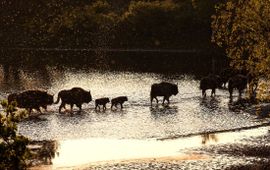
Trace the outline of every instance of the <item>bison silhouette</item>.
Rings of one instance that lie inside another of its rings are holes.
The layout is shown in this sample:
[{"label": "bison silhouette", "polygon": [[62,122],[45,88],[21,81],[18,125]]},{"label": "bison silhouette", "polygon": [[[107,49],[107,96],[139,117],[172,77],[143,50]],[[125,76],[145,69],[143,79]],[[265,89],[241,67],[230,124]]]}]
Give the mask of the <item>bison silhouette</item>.
[{"label": "bison silhouette", "polygon": [[103,98],[99,98],[95,100],[95,110],[97,110],[97,107],[100,111],[100,106],[98,105],[102,105],[103,106],[103,110],[106,110],[106,104],[110,102],[109,98],[105,97]]},{"label": "bison silhouette", "polygon": [[202,91],[202,96],[205,97],[206,97],[206,91],[207,89],[211,89],[212,90],[211,92],[211,96],[215,95],[216,88],[221,88],[222,84],[222,80],[221,79],[218,75],[211,74],[207,76],[202,78],[200,82],[200,88]]},{"label": "bison silhouette", "polygon": [[122,110],[123,106],[123,104],[125,101],[129,101],[128,100],[127,96],[118,96],[120,97],[113,98],[111,101],[111,109],[112,109],[114,105],[116,108],[119,103],[120,105]]},{"label": "bison silhouette", "polygon": [[10,103],[13,101],[15,101],[17,103],[17,107],[27,109],[31,114],[32,109],[35,109],[41,112],[40,107],[47,109],[47,105],[49,105],[53,104],[53,95],[49,94],[45,91],[37,90],[29,90],[19,93],[13,93],[8,96],[8,103]]},{"label": "bison silhouette", "polygon": [[74,87],[74,88],[67,90],[62,90],[58,93],[58,97],[56,102],[54,103],[57,104],[60,100],[61,98],[62,102],[59,107],[59,113],[61,113],[61,109],[66,107],[64,106],[67,104],[69,104],[71,108],[71,112],[75,104],[80,110],[81,112],[82,108],[82,104],[85,103],[90,103],[88,102],[92,101],[92,97],[90,91],[87,91],[79,87]]},{"label": "bison silhouette", "polygon": [[242,74],[238,74],[234,76],[229,79],[228,84],[228,89],[230,94],[230,98],[232,98],[233,91],[234,89],[238,89],[239,93],[239,97],[240,99],[243,91],[247,86],[248,80],[247,76],[241,75]]},{"label": "bison silhouette", "polygon": [[162,83],[158,83],[152,84],[150,93],[151,103],[152,106],[152,102],[155,97],[157,104],[158,102],[157,96],[162,96],[164,97],[163,100],[162,104],[164,104],[165,100],[167,100],[168,104],[170,103],[169,98],[169,97],[173,95],[177,95],[178,93],[178,86],[175,84],[170,83],[166,82],[160,82]]},{"label": "bison silhouette", "polygon": [[227,69],[223,69],[220,73],[221,81],[222,81],[222,85],[225,89],[227,82],[228,84],[229,79],[235,75],[238,74],[239,71],[236,70],[232,68],[225,68]]}]

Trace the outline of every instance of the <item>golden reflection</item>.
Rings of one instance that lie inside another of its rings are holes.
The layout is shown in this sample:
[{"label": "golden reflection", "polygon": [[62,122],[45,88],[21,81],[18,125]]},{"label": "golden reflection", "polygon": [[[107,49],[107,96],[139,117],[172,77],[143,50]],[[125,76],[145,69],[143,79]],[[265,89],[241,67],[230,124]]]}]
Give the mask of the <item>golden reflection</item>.
[{"label": "golden reflection", "polygon": [[44,141],[31,141],[30,145],[28,146],[30,150],[32,155],[31,164],[38,165],[51,165],[52,163],[52,159],[54,159],[56,155],[59,155],[57,151],[59,145],[57,141],[46,140]]},{"label": "golden reflection", "polygon": [[201,135],[202,139],[202,144],[207,144],[212,142],[212,141],[216,143],[217,141],[218,143],[218,138],[216,134],[212,134],[206,133],[207,134],[203,134]]},{"label": "golden reflection", "polygon": [[140,159],[150,159],[154,158],[156,159],[164,157],[181,157],[186,155],[188,149],[199,147],[203,145],[212,145],[226,143],[231,143],[236,141],[240,141],[246,137],[254,137],[262,135],[268,133],[268,127],[262,127],[264,128],[246,130],[234,132],[228,132],[224,133],[196,135],[196,136],[173,139],[160,140],[154,139],[137,140],[135,139],[116,139],[94,138],[59,141],[59,146],[57,150],[60,153],[52,160],[53,168],[66,167],[82,165],[90,163],[106,162],[113,161],[125,160]]}]

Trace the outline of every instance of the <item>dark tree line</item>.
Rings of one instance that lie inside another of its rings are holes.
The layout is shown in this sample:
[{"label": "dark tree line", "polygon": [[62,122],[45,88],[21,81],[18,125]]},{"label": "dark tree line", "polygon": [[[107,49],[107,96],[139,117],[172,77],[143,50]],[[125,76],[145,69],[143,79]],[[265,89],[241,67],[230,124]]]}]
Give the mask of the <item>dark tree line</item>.
[{"label": "dark tree line", "polygon": [[211,43],[210,39],[211,35],[211,16],[214,12],[214,6],[220,1],[214,0],[131,0],[96,0],[92,1],[86,0],[30,0],[26,1],[12,0],[14,1],[2,0],[0,6],[1,13],[0,16],[0,31],[1,47],[45,47],[78,48],[181,48],[206,48],[211,47]]}]

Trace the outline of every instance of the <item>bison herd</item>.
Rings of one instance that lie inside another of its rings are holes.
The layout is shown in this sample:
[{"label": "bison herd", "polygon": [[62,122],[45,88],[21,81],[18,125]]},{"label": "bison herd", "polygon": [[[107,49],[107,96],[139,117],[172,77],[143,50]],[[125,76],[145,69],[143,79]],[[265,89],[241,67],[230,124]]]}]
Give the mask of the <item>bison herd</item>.
[{"label": "bison herd", "polygon": [[[40,108],[48,109],[47,108],[48,105],[57,104],[61,101],[59,108],[59,113],[61,113],[62,109],[66,109],[65,106],[69,104],[72,111],[74,105],[76,105],[81,112],[83,102],[84,103],[89,103],[92,99],[91,93],[79,87],[75,87],[67,90],[61,90],[58,94],[56,103],[53,99],[53,95],[49,94],[45,91],[37,90],[32,90],[24,91],[20,93],[13,93],[8,96],[8,101],[10,104],[13,100],[17,103],[17,107],[27,109],[30,113],[34,109],[41,112]],[[215,95],[216,88],[220,88],[228,83],[228,90],[230,94],[230,97],[232,97],[233,89],[238,89],[240,98],[243,90],[246,88],[248,81],[247,76],[239,74],[229,76],[221,73],[221,76],[211,74],[201,79],[200,84],[200,88],[202,91],[202,96],[205,97],[207,89],[212,89],[211,96]],[[158,83],[152,84],[150,92],[150,99],[151,107],[154,98],[158,104],[158,96],[162,96],[163,100],[162,105],[166,100],[169,104],[169,98],[173,95],[178,95],[178,85],[166,82]],[[123,103],[129,99],[125,96],[120,96],[110,100],[106,97],[104,98],[100,98],[95,100],[95,110],[100,109],[100,105],[105,111],[107,103],[111,102],[111,109],[120,105],[123,109]]]},{"label": "bison herd", "polygon": [[[59,107],[59,113],[61,113],[62,108],[66,109],[65,107],[68,103],[68,106],[69,104],[72,111],[74,105],[76,105],[79,109],[79,111],[81,111],[83,102],[84,103],[88,103],[93,100],[90,91],[87,91],[79,87],[74,87],[74,88],[67,90],[61,90],[58,94],[57,100],[55,103],[53,100],[53,95],[47,93],[47,92],[39,90],[29,90],[19,93],[13,93],[8,96],[8,103],[14,102],[14,100],[17,104],[17,107],[26,109],[30,112],[29,113],[33,110],[31,109],[35,109],[40,112],[41,112],[40,108],[43,107],[41,108],[47,109],[47,105],[57,104],[61,99],[61,103]],[[113,106],[117,108],[117,105],[121,104],[121,110],[123,107],[123,103],[129,99],[125,96],[118,96],[120,97],[113,98],[111,101],[111,108],[112,110]],[[103,109],[106,109],[106,104],[110,102],[109,98],[100,98],[95,100],[95,105],[96,105],[95,109],[99,108],[100,109],[99,105],[103,105]]]}]

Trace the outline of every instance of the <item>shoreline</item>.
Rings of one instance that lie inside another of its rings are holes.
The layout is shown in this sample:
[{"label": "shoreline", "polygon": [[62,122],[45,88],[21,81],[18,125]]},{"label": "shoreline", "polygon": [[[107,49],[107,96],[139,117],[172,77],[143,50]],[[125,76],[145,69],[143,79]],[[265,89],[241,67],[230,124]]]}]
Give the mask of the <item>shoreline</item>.
[{"label": "shoreline", "polygon": [[[270,140],[269,132],[269,128],[265,126],[266,127],[257,127],[252,129],[255,132],[249,132],[252,130],[245,130],[226,132],[227,133],[239,135],[242,131],[243,132],[247,131],[248,137],[243,137],[234,142],[224,143],[221,141],[210,141],[215,139],[208,136],[207,142],[198,147],[179,149],[178,154],[169,156],[165,156],[157,157],[158,156],[136,158],[128,159],[119,159],[102,161],[98,161],[86,163],[78,165],[70,166],[60,166],[56,167],[53,165],[45,165],[35,166],[30,168],[31,170],[44,169],[86,169],[84,170],[93,169],[97,169],[104,170],[116,168],[119,169],[152,169],[162,169],[163,166],[168,167],[176,167],[173,169],[180,169],[184,167],[189,167],[193,170],[192,166],[200,165],[201,164],[209,167],[218,166],[214,164],[224,164],[227,168],[228,169],[232,169],[241,167],[245,166],[249,167],[269,165],[268,164],[270,161],[270,145],[269,148],[269,153],[264,151],[265,149],[265,145],[268,146],[267,141]],[[262,128],[266,132],[259,135],[251,135],[257,131],[255,130],[260,130]],[[161,142],[176,140],[184,140],[184,138],[179,139],[171,139],[163,141],[158,141]],[[255,154],[251,156],[247,154],[254,151],[260,151],[257,153],[253,153]],[[242,156],[246,154],[248,156]],[[246,164],[247,161],[250,164]],[[223,132],[218,134],[225,133]]]}]

